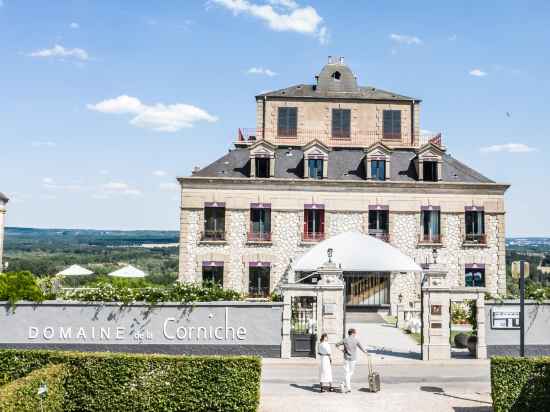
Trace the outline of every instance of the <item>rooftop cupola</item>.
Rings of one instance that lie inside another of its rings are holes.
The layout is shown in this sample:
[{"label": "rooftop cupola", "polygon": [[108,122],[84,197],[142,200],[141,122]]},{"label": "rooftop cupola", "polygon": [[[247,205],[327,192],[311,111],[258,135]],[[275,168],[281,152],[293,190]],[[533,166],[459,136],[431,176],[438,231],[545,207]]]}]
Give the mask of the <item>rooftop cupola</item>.
[{"label": "rooftop cupola", "polygon": [[348,66],[345,65],[343,57],[336,58],[331,56],[328,57],[328,63],[323,68],[318,76],[316,77],[317,81],[317,90],[322,93],[325,92],[340,92],[344,93],[349,92],[358,92],[359,88],[357,84],[357,80],[355,76]]}]

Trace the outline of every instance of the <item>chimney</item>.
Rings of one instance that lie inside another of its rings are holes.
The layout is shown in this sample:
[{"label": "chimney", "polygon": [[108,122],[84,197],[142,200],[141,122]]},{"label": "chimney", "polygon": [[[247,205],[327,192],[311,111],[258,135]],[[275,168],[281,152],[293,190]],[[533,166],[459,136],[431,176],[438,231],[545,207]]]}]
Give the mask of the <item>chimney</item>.
[{"label": "chimney", "polygon": [[194,174],[202,169],[201,168],[200,166],[194,166],[192,170],[192,174]]},{"label": "chimney", "polygon": [[341,65],[344,65],[344,57],[340,57],[339,60]]},{"label": "chimney", "polygon": [[329,55],[328,58],[328,64],[332,64],[333,63],[332,56]]}]

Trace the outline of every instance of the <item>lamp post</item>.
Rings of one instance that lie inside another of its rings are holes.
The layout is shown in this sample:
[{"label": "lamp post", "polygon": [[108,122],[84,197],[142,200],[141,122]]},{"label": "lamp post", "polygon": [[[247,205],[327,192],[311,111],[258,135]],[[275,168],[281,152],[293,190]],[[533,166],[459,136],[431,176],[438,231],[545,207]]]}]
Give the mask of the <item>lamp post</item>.
[{"label": "lamp post", "polygon": [[520,312],[519,316],[520,332],[520,356],[523,357],[525,356],[525,277],[529,275],[529,262],[523,260],[519,261],[514,261],[512,264],[512,275],[515,279],[519,278],[520,298]]},{"label": "lamp post", "polygon": [[333,250],[332,248],[328,248],[327,250],[327,254],[329,261],[328,259],[328,263],[332,263]]}]

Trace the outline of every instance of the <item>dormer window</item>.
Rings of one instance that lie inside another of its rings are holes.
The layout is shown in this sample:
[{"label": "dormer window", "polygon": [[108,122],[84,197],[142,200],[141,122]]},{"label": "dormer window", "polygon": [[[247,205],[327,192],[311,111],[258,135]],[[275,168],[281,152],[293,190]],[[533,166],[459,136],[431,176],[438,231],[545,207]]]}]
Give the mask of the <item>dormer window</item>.
[{"label": "dormer window", "polygon": [[321,159],[308,159],[308,177],[314,179],[322,179],[323,177],[323,160]]},{"label": "dormer window", "polygon": [[386,161],[384,160],[371,160],[371,178],[374,180],[384,181],[386,178]]},{"label": "dormer window", "polygon": [[322,143],[316,140],[314,140],[304,147],[304,170],[303,174],[304,178],[317,179],[326,179],[328,176],[328,154],[330,149]]},{"label": "dormer window", "polygon": [[436,161],[424,161],[423,164],[423,180],[426,181],[436,182],[439,180],[438,177],[438,162]]},{"label": "dormer window", "polygon": [[250,148],[250,177],[261,178],[269,178],[275,175],[275,151],[276,147],[270,143],[262,140],[254,144]]},{"label": "dormer window", "polygon": [[418,180],[422,181],[435,182],[442,180],[443,162],[444,149],[430,142],[418,149],[417,159],[415,160],[416,168],[418,175]]},{"label": "dormer window", "polygon": [[270,176],[270,159],[266,157],[256,157],[255,160],[256,163],[255,168],[255,173],[256,177],[261,178],[269,178]]},{"label": "dormer window", "polygon": [[391,149],[382,143],[378,142],[366,149],[366,162],[365,160],[366,175],[368,180],[384,181],[390,179],[390,167]]}]

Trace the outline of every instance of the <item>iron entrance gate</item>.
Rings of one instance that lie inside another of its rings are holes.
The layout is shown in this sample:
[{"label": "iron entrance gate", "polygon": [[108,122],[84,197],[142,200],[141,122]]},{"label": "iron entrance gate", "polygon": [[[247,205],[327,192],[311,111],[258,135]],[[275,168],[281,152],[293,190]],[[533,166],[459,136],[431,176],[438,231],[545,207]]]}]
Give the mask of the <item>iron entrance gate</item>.
[{"label": "iron entrance gate", "polygon": [[316,343],[317,306],[316,297],[308,296],[291,297],[291,356],[296,357],[315,357]]}]

